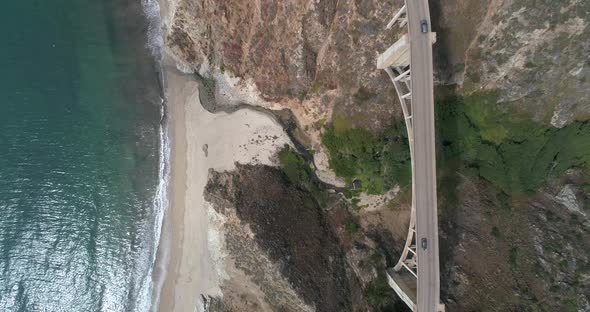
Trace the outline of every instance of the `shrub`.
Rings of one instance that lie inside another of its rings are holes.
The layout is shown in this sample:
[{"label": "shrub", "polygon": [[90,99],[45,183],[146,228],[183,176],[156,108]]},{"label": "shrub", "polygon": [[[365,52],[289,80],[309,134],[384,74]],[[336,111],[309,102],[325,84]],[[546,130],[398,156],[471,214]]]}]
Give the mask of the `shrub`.
[{"label": "shrub", "polygon": [[509,260],[510,264],[513,269],[516,269],[518,264],[518,253],[519,255],[518,248],[516,247],[512,247],[509,251]]},{"label": "shrub", "polygon": [[371,99],[372,98],[377,95],[364,88],[362,85],[354,96],[359,102],[364,102]]},{"label": "shrub", "polygon": [[377,278],[369,283],[366,287],[363,292],[365,297],[372,306],[382,306],[388,300],[389,294],[392,291],[387,282],[385,275],[382,272]]},{"label": "shrub", "polygon": [[409,150],[404,128],[398,124],[388,129],[381,137],[375,137],[365,129],[353,128],[337,131],[332,127],[328,128],[322,139],[323,144],[327,147],[330,155],[330,165],[337,175],[344,178],[349,185],[355,180],[361,181],[363,190],[371,194],[381,194],[397,183],[403,186],[408,185],[411,177]]},{"label": "shrub", "polygon": [[312,177],[312,170],[309,165],[302,156],[298,154],[287,145],[278,153],[279,159],[283,171],[289,180],[289,182],[309,192],[321,207],[326,206],[328,199],[328,195]]},{"label": "shrub", "polygon": [[303,158],[299,155],[292,151],[287,144],[279,153],[279,158],[281,165],[282,169],[289,179],[291,183],[299,185],[305,184],[309,181],[310,177],[311,170]]},{"label": "shrub", "polygon": [[568,169],[574,167],[587,167],[590,162],[590,122],[576,122],[560,129],[550,128],[534,123],[528,117],[516,112],[502,112],[497,109],[496,95],[492,93],[468,96],[464,98],[455,96],[447,97],[437,104],[437,135],[439,167],[442,171],[447,164],[456,160],[463,162],[465,168],[469,168],[484,179],[493,183],[507,195],[518,195],[535,192],[548,178],[560,175]]},{"label": "shrub", "polygon": [[319,80],[315,80],[312,84],[309,92],[310,94],[314,94],[319,92],[321,88],[321,81]]},{"label": "shrub", "polygon": [[498,227],[494,226],[493,227],[491,231],[491,235],[497,238],[499,238],[501,235],[499,230]]},{"label": "shrub", "polygon": [[352,219],[350,218],[346,220],[344,226],[346,231],[350,234],[354,234],[358,233],[359,229],[359,228],[358,224]]}]

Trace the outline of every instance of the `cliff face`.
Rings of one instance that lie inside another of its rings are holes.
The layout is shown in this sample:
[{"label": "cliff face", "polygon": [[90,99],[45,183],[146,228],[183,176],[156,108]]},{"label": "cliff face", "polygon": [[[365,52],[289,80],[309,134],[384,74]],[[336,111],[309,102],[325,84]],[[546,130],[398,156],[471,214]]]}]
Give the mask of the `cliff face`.
[{"label": "cliff face", "polygon": [[[402,1],[383,2],[372,1],[290,1],[285,3],[273,1],[250,1],[172,0],[166,44],[183,66],[208,73],[225,72],[253,84],[265,100],[286,104],[290,98],[304,100],[315,96],[322,98],[322,104],[335,101],[343,111],[356,109],[355,119],[371,120],[363,125],[377,128],[386,126],[395,110],[393,89],[383,75],[375,69],[375,56],[395,40],[395,35],[383,29],[393,11]],[[590,4],[583,1],[533,1],[491,0],[472,2],[447,0],[431,4],[439,37],[438,75],[441,83],[463,83],[466,93],[482,89],[499,91],[501,102],[514,104],[530,112],[535,120],[561,127],[576,119],[586,119],[590,113],[587,103],[590,71],[585,57],[590,52],[587,14]],[[355,95],[361,88],[375,97],[369,105],[353,108]]]},{"label": "cliff face", "polygon": [[530,199],[510,199],[485,183],[473,178],[464,177],[457,186],[458,201],[455,210],[445,207],[441,245],[444,267],[442,279],[448,309],[455,311],[493,310],[502,311],[533,311],[537,309],[552,311],[586,311],[590,308],[587,295],[590,288],[589,262],[590,220],[581,205],[588,200],[588,191],[579,186],[587,182],[581,173],[573,171],[541,190]]},{"label": "cliff face", "polygon": [[[449,309],[467,311],[492,308],[499,311],[527,311],[537,309],[555,311],[590,311],[589,299],[588,258],[589,213],[588,162],[584,160],[570,164],[575,170],[552,172],[552,168],[562,166],[563,160],[556,156],[548,167],[537,165],[522,180],[529,182],[538,174],[544,182],[526,194],[508,191],[486,175],[478,177],[454,164],[459,174],[444,174],[441,183],[441,221],[445,294]],[[530,138],[520,134],[537,132],[540,139],[556,129],[576,123],[586,125],[590,108],[588,54],[590,46],[589,15],[590,3],[582,1],[515,1],[505,0],[469,1],[446,0],[432,6],[435,27],[439,29],[440,40],[435,48],[440,83],[458,83],[460,95],[494,94],[494,101],[485,103],[488,108],[471,112],[471,119],[489,145],[497,150],[504,159],[491,165],[496,172],[525,171],[529,164],[522,162],[508,170],[512,158],[530,159],[532,163],[550,154],[550,144],[512,155],[503,152],[517,145],[533,145]],[[566,154],[584,145],[569,146],[567,142],[575,140],[574,134],[562,138],[557,153]],[[460,159],[481,171],[485,164],[469,160],[470,156],[464,156]],[[453,166],[442,152],[439,156],[440,163]],[[491,111],[501,112],[502,118],[490,117]],[[474,153],[463,144],[461,154]],[[527,127],[526,131],[518,130],[518,126]],[[512,180],[512,187],[521,183]],[[586,133],[582,141],[590,140]],[[440,131],[454,131],[449,127]]]},{"label": "cliff face", "polygon": [[[361,311],[384,302],[367,302],[360,290],[375,280],[385,265],[381,252],[375,249],[375,243],[360,233],[346,232],[342,226],[342,219],[349,215],[341,206],[334,205],[330,212],[326,212],[308,191],[290,181],[283,171],[272,166],[239,166],[235,172],[220,172],[211,171],[205,193],[207,201],[211,202],[217,214],[215,219],[223,233],[223,249],[227,252],[224,261],[228,265],[229,277],[222,284],[223,298],[217,309],[223,311]],[[379,292],[388,290],[379,287]]]},{"label": "cliff face", "polygon": [[[350,309],[349,290],[349,284],[346,276],[343,253],[327,224],[319,206],[304,192],[284,183],[285,178],[278,169],[266,167],[245,167],[239,167],[235,174],[212,172],[206,190],[207,200],[213,203],[218,213],[236,220],[237,224],[231,222],[226,225],[226,243],[233,257],[236,267],[253,275],[272,307],[289,307],[288,310],[297,311],[299,304],[296,299],[283,300],[284,295],[278,293],[275,286],[277,282],[272,281],[271,272],[276,271],[277,280],[285,279],[290,290],[298,292],[308,304],[301,310],[312,311],[312,304],[320,311],[337,311]],[[227,294],[226,296],[239,298],[238,294]],[[263,253],[267,258],[258,256]]]},{"label": "cliff face", "polygon": [[326,125],[335,119],[342,128],[363,127],[376,134],[390,126],[401,114],[393,88],[386,74],[376,69],[375,60],[378,53],[386,49],[395,38],[395,33],[382,30],[389,20],[392,4],[374,1],[253,1],[171,0],[164,20],[167,26],[166,45],[183,70],[197,72],[206,79],[215,80],[213,91],[218,107],[230,108],[243,103],[277,110],[286,108],[292,111],[299,127],[296,135],[298,140],[314,151],[314,160],[318,175],[325,181],[340,186],[344,184],[329,168],[327,152],[320,141]]},{"label": "cliff face", "polygon": [[[383,34],[379,35],[377,30],[383,27],[376,22],[378,17],[382,22],[387,18],[387,14],[375,17],[374,13],[386,8],[368,8],[369,12],[364,12],[353,3],[340,4],[337,12],[336,1],[291,1],[284,3],[273,1],[200,1],[178,0],[168,36],[168,46],[188,67],[199,68],[203,66],[220,67],[246,79],[250,78],[255,82],[256,86],[266,98],[279,99],[291,96],[296,98],[303,93],[307,93],[315,79],[328,71],[341,71],[360,62],[373,64],[373,55],[364,55],[368,49],[358,50],[363,42],[375,47],[375,41],[383,43]],[[335,89],[337,76],[325,75],[328,80],[325,84]],[[372,70],[372,66],[361,66],[365,68],[360,75]],[[363,24],[363,29],[352,29],[355,22],[357,27]],[[362,33],[372,35],[373,39],[361,35]],[[369,14],[369,21],[362,14]]]},{"label": "cliff face", "polygon": [[[331,118],[332,109],[336,106],[336,114],[351,115],[353,110],[356,117],[355,124],[367,126],[377,130],[390,124],[398,106],[391,103],[394,98],[393,88],[384,75],[375,68],[375,58],[378,52],[384,50],[393,39],[392,34],[382,30],[390,16],[391,4],[378,1],[255,1],[234,0],[228,1],[197,0],[177,0],[170,11],[169,26],[166,43],[169,49],[186,68],[198,71],[221,82],[217,91],[220,101],[227,90],[222,86],[229,77],[238,77],[241,81],[232,88],[255,90],[265,102],[293,109],[304,125],[311,125],[323,118]],[[354,97],[360,90],[361,96]]]},{"label": "cliff face", "polygon": [[[479,178],[462,174],[440,182],[445,184],[441,196],[442,262],[446,271],[443,280],[449,309],[464,311],[493,308],[499,311],[525,311],[537,309],[556,311],[588,311],[588,263],[587,244],[589,234],[587,164],[580,162],[582,171],[569,171],[556,177],[547,171],[544,185],[531,195],[505,193]],[[458,83],[464,96],[492,91],[497,97],[492,109],[533,120],[537,126],[530,127],[529,131],[538,131],[535,127],[561,128],[576,121],[587,120],[590,109],[590,91],[588,61],[590,31],[588,27],[590,3],[582,1],[512,1],[508,0],[464,1],[447,0],[432,4],[435,27],[439,29],[439,40],[435,49],[439,83]],[[507,126],[508,141],[526,144],[526,140],[510,134]],[[501,123],[510,121],[497,119],[498,125],[488,127],[497,131]],[[541,148],[536,158],[542,158],[547,151]],[[483,110],[476,118],[486,119]],[[558,159],[551,166],[559,166]],[[569,138],[562,141],[565,147]],[[505,170],[498,166],[495,170]]]},{"label": "cliff face", "polygon": [[[588,157],[581,156],[588,147],[583,138],[566,145],[569,136],[562,135],[563,146],[578,152],[566,166],[559,148],[549,165],[531,170],[540,177],[531,192],[510,192],[504,184],[521,189],[511,173],[527,166],[521,161],[512,166],[507,156],[530,154],[514,146],[535,146],[531,162],[546,158],[551,148],[542,138],[576,123],[583,130],[590,115],[590,31],[588,27],[590,7],[590,1],[443,0],[431,1],[432,27],[438,34],[435,50],[436,81],[440,86],[451,85],[455,96],[474,98],[465,105],[471,128],[482,145],[476,150],[471,136],[458,143],[452,140],[441,142],[439,163],[448,166],[440,169],[441,248],[443,299],[453,311],[488,309],[508,311],[589,309],[588,257],[590,188],[588,182]],[[330,167],[330,155],[321,141],[329,128],[340,132],[361,127],[376,137],[401,120],[397,97],[386,75],[375,68],[375,57],[397,39],[397,32],[383,29],[402,1],[376,1],[168,0],[166,46],[183,70],[195,72],[212,82],[213,97],[221,108],[243,103],[270,109],[291,109],[297,121],[296,139],[313,152],[314,168],[321,179],[340,186],[350,186],[343,193],[357,192],[350,180],[345,184]],[[237,172],[212,174],[208,191],[218,213],[229,218],[227,240],[234,256],[242,254],[247,261],[236,264],[257,294],[244,295],[256,306],[263,310],[282,306],[288,309],[357,309],[372,296],[356,292],[353,284],[372,291],[376,277],[360,269],[374,254],[385,255],[390,266],[396,261],[408,221],[407,194],[403,189],[398,197],[372,196],[370,205],[364,206],[366,196],[338,202],[345,207],[337,213],[325,207],[306,206],[305,195],[281,182],[280,173],[270,169],[240,168]],[[263,255],[272,282],[255,272],[258,255]],[[357,238],[344,230],[350,217],[358,218]],[[240,286],[226,284],[226,294],[236,302]],[[452,147],[459,156],[451,162],[444,150]],[[442,131],[452,132],[460,128],[453,121],[436,120],[454,127]],[[315,242],[302,247],[293,242],[297,237]],[[506,173],[501,183],[492,179],[495,171]],[[259,180],[276,181],[261,188],[254,187]],[[370,169],[381,155],[378,150],[369,161]],[[305,224],[285,222],[290,218],[303,218]],[[282,224],[291,231],[281,231],[268,224]],[[497,164],[485,158],[498,152]],[[481,94],[490,95],[491,100],[481,100]],[[260,195],[266,203],[255,203]],[[320,273],[315,266],[328,268]],[[522,135],[529,130],[535,137]],[[289,259],[289,266],[280,259]]]},{"label": "cliff face", "polygon": [[590,72],[587,56],[590,52],[590,32],[588,28],[590,5],[587,1],[525,1],[503,0],[473,1],[466,4],[461,1],[447,0],[433,6],[440,11],[440,27],[443,34],[441,64],[447,68],[440,68],[444,81],[462,83],[465,92],[470,93],[483,90],[497,91],[499,98],[499,106],[504,109],[514,108],[527,112],[536,122],[560,128],[576,120],[586,120],[590,115],[590,95],[587,91],[590,86]]}]

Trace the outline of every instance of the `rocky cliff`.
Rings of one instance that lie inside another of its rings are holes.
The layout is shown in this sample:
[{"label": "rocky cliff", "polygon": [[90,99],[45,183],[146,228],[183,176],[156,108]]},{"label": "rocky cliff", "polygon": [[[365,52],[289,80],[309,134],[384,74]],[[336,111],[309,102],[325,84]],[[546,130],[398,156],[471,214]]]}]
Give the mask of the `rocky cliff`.
[{"label": "rocky cliff", "polygon": [[[234,264],[245,284],[225,285],[226,310],[240,310],[231,303],[242,300],[261,310],[376,310],[389,306],[390,291],[379,287],[379,277],[358,270],[371,259],[385,257],[389,266],[394,263],[408,223],[408,190],[400,168],[406,164],[402,135],[397,129],[401,115],[396,96],[387,76],[375,68],[375,57],[397,39],[398,32],[383,29],[402,1],[340,0],[313,1],[237,0],[168,0],[166,7],[166,47],[184,71],[195,72],[202,78],[218,110],[245,104],[274,110],[289,109],[297,120],[294,137],[305,150],[318,178],[338,188],[331,205],[308,199],[316,191],[291,185],[288,169],[241,167],[235,172],[212,173],[207,193],[217,212],[227,220],[227,242],[234,256],[244,255],[244,262]],[[500,0],[469,1],[445,0],[431,2],[433,30],[439,32],[435,50],[438,125],[443,299],[451,311],[495,310],[500,311],[589,311],[589,163],[590,72],[588,58],[590,54],[590,2],[575,0],[554,1]],[[379,179],[393,171],[398,178]],[[252,286],[242,297],[243,285]],[[380,268],[379,260],[367,268]]]},{"label": "rocky cliff", "polygon": [[[447,170],[441,167],[442,235],[445,295],[449,309],[460,311],[484,310],[505,311],[590,311],[589,299],[588,250],[589,220],[588,155],[590,151],[586,143],[569,143],[590,141],[590,133],[580,130],[588,126],[590,104],[588,55],[590,47],[590,3],[582,1],[523,1],[495,0],[470,2],[448,0],[432,4],[435,26],[441,36],[435,51],[439,81],[446,84],[457,84],[457,95],[466,97],[464,106],[451,100],[455,117],[448,118],[449,104],[443,100],[438,103],[440,145],[451,144],[440,148],[439,165],[447,166]],[[557,143],[550,142],[552,134],[565,133]],[[577,153],[576,161],[568,161],[560,156]],[[479,140],[496,150],[478,147],[474,140]],[[470,126],[464,125],[457,116],[464,113]],[[572,127],[579,129],[569,132]]]},{"label": "rocky cliff", "polygon": [[576,120],[587,120],[590,116],[590,94],[586,91],[590,86],[590,71],[587,57],[590,52],[590,32],[588,26],[590,4],[585,1],[534,1],[490,0],[465,3],[461,1],[446,0],[432,6],[439,16],[438,21],[443,40],[440,44],[439,70],[443,81],[462,84],[465,93],[489,90],[498,91],[498,106],[503,109],[515,107],[530,114],[533,120],[560,128]]},{"label": "rocky cliff", "polygon": [[[390,306],[394,301],[381,292],[387,291],[379,272],[385,268],[385,261],[380,251],[376,249],[376,243],[357,231],[345,230],[345,220],[352,220],[346,209],[334,201],[330,211],[325,211],[314,195],[305,187],[292,181],[286,173],[276,168],[264,166],[239,166],[235,172],[219,172],[211,171],[205,192],[207,200],[212,203],[224,234],[224,248],[227,253],[225,262],[229,264],[229,278],[222,283],[223,298],[215,309],[222,311],[363,311],[372,306],[377,308]],[[363,287],[373,293],[362,292]]]}]

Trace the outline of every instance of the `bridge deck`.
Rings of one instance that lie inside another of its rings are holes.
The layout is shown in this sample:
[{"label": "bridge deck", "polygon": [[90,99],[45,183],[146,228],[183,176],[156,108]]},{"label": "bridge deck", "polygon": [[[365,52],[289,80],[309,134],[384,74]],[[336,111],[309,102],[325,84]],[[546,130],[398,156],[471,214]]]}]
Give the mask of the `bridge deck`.
[{"label": "bridge deck", "polygon": [[[378,67],[385,69],[391,78],[398,94],[408,129],[412,167],[412,219],[405,246],[397,266],[398,272],[387,270],[389,285],[399,294],[401,298],[413,311],[427,312],[444,311],[444,306],[440,304],[440,277],[438,241],[438,225],[436,179],[436,150],[434,120],[433,69],[432,45],[436,38],[435,34],[430,30],[430,14],[427,0],[406,1],[404,13],[407,17],[408,33],[381,55],[378,60]],[[399,270],[409,257],[416,257],[416,275],[412,275],[410,271]],[[414,237],[416,242],[427,242],[427,247],[419,248],[412,256],[408,251]],[[399,81],[408,75],[411,81],[403,80],[409,90],[405,91],[401,90]],[[408,59],[410,71],[406,68]]]}]

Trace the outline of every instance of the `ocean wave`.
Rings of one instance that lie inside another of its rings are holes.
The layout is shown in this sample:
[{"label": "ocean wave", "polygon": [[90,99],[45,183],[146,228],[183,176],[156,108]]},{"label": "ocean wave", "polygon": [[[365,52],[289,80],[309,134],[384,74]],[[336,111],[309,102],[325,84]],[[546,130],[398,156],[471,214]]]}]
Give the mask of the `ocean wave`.
[{"label": "ocean wave", "polygon": [[[161,234],[164,216],[166,210],[169,204],[168,197],[168,188],[170,176],[170,146],[166,116],[165,98],[161,98],[161,121],[159,127],[159,142],[158,183],[153,201],[154,216],[153,223],[153,248],[150,257],[149,267],[137,299],[136,311],[149,311],[157,308],[159,301],[159,294],[163,281],[163,277],[155,286],[153,276],[156,263],[158,250],[160,246]],[[148,28],[146,41],[147,47],[159,66],[163,55],[163,36],[161,30],[160,6],[158,0],[140,0],[142,3],[143,10],[148,22]]]},{"label": "ocean wave", "polygon": [[154,57],[158,60],[162,58],[163,52],[164,43],[163,36],[161,29],[161,21],[159,1],[155,0],[141,0],[144,11],[144,13],[148,20],[147,45],[148,48]]},{"label": "ocean wave", "polygon": [[168,189],[170,174],[170,148],[167,124],[165,118],[165,110],[164,101],[162,101],[161,117],[163,116],[159,131],[159,159],[158,182],[153,202],[154,211],[153,228],[153,247],[147,272],[137,300],[136,311],[150,311],[152,307],[157,307],[159,299],[159,290],[163,281],[155,285],[152,277],[156,263],[157,255],[161,238],[161,231],[165,212],[169,204],[168,195]]}]

